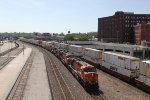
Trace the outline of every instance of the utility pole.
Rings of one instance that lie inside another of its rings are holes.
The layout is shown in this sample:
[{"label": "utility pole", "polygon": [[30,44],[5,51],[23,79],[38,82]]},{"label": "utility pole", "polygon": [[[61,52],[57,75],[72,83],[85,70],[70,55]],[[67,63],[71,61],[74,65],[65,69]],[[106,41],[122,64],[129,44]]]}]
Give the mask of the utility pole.
[{"label": "utility pole", "polygon": [[23,45],[23,56],[24,54],[24,50],[25,46],[24,48],[24,42]]}]

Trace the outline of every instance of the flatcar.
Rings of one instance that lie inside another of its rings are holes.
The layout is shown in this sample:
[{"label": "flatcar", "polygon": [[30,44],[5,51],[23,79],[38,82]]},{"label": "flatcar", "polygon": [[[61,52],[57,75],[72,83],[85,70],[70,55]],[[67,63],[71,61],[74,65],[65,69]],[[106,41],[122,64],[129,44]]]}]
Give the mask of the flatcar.
[{"label": "flatcar", "polygon": [[135,78],[139,77],[139,71],[140,63],[140,59],[138,58],[133,57],[129,56],[116,53],[112,52],[103,52],[102,61],[102,66],[101,68],[109,73],[110,73],[125,81],[129,82],[133,82]]}]

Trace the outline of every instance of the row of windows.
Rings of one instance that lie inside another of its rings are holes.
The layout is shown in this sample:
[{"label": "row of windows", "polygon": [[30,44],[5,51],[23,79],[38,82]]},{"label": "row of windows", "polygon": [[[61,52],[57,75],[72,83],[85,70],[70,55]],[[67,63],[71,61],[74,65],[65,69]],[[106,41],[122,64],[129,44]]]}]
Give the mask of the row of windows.
[{"label": "row of windows", "polygon": [[[135,20],[140,19],[138,20],[143,19],[143,20],[146,19],[150,19],[150,16],[126,16],[125,19],[128,20],[126,19],[130,19],[134,20],[135,18]],[[123,20],[125,18],[117,18],[111,17],[108,19],[102,19],[101,22],[105,22],[116,21],[114,20],[118,21],[119,20]]]},{"label": "row of windows", "polygon": [[129,35],[129,33],[125,33],[125,35]]},{"label": "row of windows", "polygon": [[136,25],[130,24],[132,25],[126,24],[125,27],[134,27]]},{"label": "row of windows", "polygon": [[133,21],[135,20],[131,21],[127,20],[124,22],[129,23],[136,23],[134,22],[139,23],[146,23],[148,21],[140,21],[142,20]]},{"label": "row of windows", "polygon": [[125,37],[125,39],[129,39],[129,37]]},{"label": "row of windows", "polygon": [[124,18],[129,19],[150,19],[150,16],[127,16]]}]

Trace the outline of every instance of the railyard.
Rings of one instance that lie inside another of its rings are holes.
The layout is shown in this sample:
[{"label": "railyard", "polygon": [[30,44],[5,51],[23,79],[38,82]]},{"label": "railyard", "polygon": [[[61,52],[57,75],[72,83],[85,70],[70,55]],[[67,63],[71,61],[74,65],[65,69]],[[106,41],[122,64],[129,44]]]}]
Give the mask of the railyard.
[{"label": "railyard", "polygon": [[109,2],[102,0],[46,0],[1,0],[0,7],[1,16],[0,21],[3,24],[0,24],[0,100],[150,100],[150,13],[148,9],[150,1],[136,1],[132,0],[120,1],[109,0]]},{"label": "railyard", "polygon": [[[17,62],[22,60],[16,60],[19,55],[28,55],[25,48],[22,52],[22,47],[28,48],[32,48],[32,50],[29,57],[23,59],[27,61],[23,63],[22,62],[23,66],[18,73],[12,81],[8,81],[9,84],[11,83],[11,85],[8,85],[7,84],[5,88],[3,83],[0,85],[2,89],[6,89],[9,88],[9,90],[0,90],[2,100],[8,99],[9,100],[17,100],[21,99],[26,100],[42,100],[40,99],[47,100],[135,100],[133,99],[140,100],[149,100],[150,96],[149,94],[139,89],[135,86],[129,84],[117,78],[102,71],[98,69],[97,70],[98,77],[99,91],[87,91],[80,83],[71,73],[63,63],[53,54],[45,49],[42,48],[31,44],[17,41],[18,44],[19,42],[20,47],[14,50],[11,57],[15,58],[17,58],[7,63],[3,67],[0,71],[0,74],[8,68],[10,68],[6,66],[10,66],[12,61],[16,61]],[[5,76],[10,76],[8,72],[10,71],[6,72],[5,71]],[[3,56],[8,56],[8,54],[7,54]],[[6,63],[6,60],[2,61]]]}]

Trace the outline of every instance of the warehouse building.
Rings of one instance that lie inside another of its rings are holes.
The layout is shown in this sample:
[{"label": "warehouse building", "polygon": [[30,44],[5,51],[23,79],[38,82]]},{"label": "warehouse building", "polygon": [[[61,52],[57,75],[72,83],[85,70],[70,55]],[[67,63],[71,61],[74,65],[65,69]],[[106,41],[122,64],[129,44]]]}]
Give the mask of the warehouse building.
[{"label": "warehouse building", "polygon": [[138,24],[139,22],[139,24],[146,23],[150,22],[150,14],[135,14],[132,12],[125,12],[120,11],[116,12],[113,16],[104,17],[102,18],[98,18],[98,39],[99,41],[110,42],[128,43],[133,43],[135,42],[134,37],[134,26]]},{"label": "warehouse building", "polygon": [[36,39],[39,40],[46,40],[44,41],[51,40],[52,39],[52,35],[49,33],[42,33],[42,34],[37,36]]},{"label": "warehouse building", "polygon": [[150,23],[146,23],[148,24],[137,24],[134,29],[135,33],[135,42],[137,45],[141,45],[142,40],[143,41],[150,42]]}]

